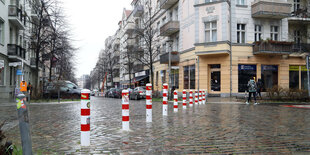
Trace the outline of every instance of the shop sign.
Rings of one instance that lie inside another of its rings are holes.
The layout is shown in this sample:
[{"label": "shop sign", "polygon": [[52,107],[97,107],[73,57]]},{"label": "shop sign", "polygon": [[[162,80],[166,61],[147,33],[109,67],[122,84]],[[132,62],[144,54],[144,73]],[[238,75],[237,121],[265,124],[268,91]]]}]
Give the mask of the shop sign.
[{"label": "shop sign", "polygon": [[146,75],[146,71],[143,71],[135,73],[135,77],[144,76]]},{"label": "shop sign", "polygon": [[262,65],[262,71],[278,71],[278,66],[276,65]]},{"label": "shop sign", "polygon": [[18,69],[17,70],[16,75],[23,75],[22,72],[22,70]]},{"label": "shop sign", "polygon": [[4,68],[4,60],[0,60],[0,69]]},{"label": "shop sign", "polygon": [[301,66],[301,71],[307,71],[307,67],[305,66]]},{"label": "shop sign", "polygon": [[299,66],[292,65],[290,66],[289,67],[289,71],[299,71]]},{"label": "shop sign", "polygon": [[21,66],[23,64],[20,62],[13,62],[8,64],[10,65],[8,66],[18,67],[16,66]]},{"label": "shop sign", "polygon": [[238,65],[238,70],[251,70],[256,71],[256,65]]}]

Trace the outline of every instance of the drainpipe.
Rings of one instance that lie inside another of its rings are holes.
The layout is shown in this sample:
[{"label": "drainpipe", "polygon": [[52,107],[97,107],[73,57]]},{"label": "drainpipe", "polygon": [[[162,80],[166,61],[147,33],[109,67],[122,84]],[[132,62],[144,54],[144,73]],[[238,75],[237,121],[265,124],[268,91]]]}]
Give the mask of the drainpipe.
[{"label": "drainpipe", "polygon": [[199,57],[198,55],[197,61],[198,75],[198,79],[197,77],[198,83],[198,94],[199,92],[200,88],[199,85],[200,87],[199,80],[200,82],[199,78],[199,74],[200,76],[199,72],[200,74],[199,65]]},{"label": "drainpipe", "polygon": [[230,11],[230,97],[232,97],[232,11],[231,0],[229,1]]}]

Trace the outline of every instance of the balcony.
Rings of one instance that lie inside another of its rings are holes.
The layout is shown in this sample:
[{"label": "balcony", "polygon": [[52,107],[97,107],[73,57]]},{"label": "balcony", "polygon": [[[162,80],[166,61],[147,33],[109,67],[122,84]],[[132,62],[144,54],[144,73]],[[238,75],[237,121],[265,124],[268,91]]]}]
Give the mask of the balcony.
[{"label": "balcony", "polygon": [[126,40],[127,46],[127,48],[133,48],[135,45],[135,39],[133,38],[129,38]]},{"label": "balcony", "polygon": [[161,0],[160,3],[160,8],[163,9],[169,9],[170,8],[180,0]]},{"label": "balcony", "polygon": [[266,1],[268,0],[255,0],[252,4],[252,17],[255,18],[265,18],[282,19],[288,17],[290,17],[291,11],[291,4],[288,3],[280,0]]},{"label": "balcony", "polygon": [[23,59],[25,60],[26,53],[25,49],[20,46],[19,46],[15,44],[9,44],[7,45],[8,51],[8,55],[11,60],[18,60]]},{"label": "balcony", "polygon": [[160,35],[163,36],[170,36],[175,33],[179,31],[180,27],[179,21],[170,21],[168,22],[162,26],[160,28]]},{"label": "balcony", "polygon": [[124,28],[125,32],[125,34],[129,34],[133,33],[133,32],[135,29],[135,24],[133,23],[128,22],[125,26]]},{"label": "balcony", "polygon": [[116,38],[114,41],[114,46],[116,46],[120,45],[120,38]]},{"label": "balcony", "polygon": [[[30,64],[31,68],[36,68],[36,57],[35,59],[34,57],[30,59]],[[38,66],[39,68],[43,68],[43,66],[41,62],[39,60]]]},{"label": "balcony", "polygon": [[293,52],[308,53],[310,50],[310,44],[306,43],[301,43],[297,44],[294,44],[293,47]]},{"label": "balcony", "polygon": [[[169,64],[169,52],[165,53],[161,55],[160,56],[160,64]],[[179,52],[171,52],[171,63],[178,63],[180,60]]]},{"label": "balcony", "polygon": [[23,30],[25,29],[23,23],[23,18],[24,20],[22,13],[22,11],[15,5],[9,5],[8,8],[8,16],[9,22],[16,26],[18,29]]},{"label": "balcony", "polygon": [[144,9],[142,5],[139,5],[135,6],[135,7],[133,11],[133,16],[136,17],[141,17],[143,15]]},{"label": "balcony", "polygon": [[308,9],[299,9],[295,11],[294,10],[291,14],[291,15],[292,16],[287,19],[291,22],[297,21],[295,22],[302,21],[308,21],[309,23],[310,19],[310,13],[306,10]]},{"label": "balcony", "polygon": [[33,8],[31,10],[31,17],[34,21],[38,22],[39,20],[38,14],[36,10]]},{"label": "balcony", "polygon": [[255,42],[253,46],[253,54],[270,54],[283,55],[287,55],[292,53],[293,51],[293,44],[292,42],[276,41],[265,41],[261,42]]},{"label": "balcony", "polygon": [[133,65],[133,72],[139,72],[144,70],[144,68],[143,64],[137,64],[139,63]]}]

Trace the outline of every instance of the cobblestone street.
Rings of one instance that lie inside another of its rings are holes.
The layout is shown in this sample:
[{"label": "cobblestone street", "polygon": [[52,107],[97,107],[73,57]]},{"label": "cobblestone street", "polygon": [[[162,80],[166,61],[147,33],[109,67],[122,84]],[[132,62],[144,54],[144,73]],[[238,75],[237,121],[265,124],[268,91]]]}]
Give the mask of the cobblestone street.
[{"label": "cobblestone street", "polygon": [[[196,105],[183,111],[181,104],[179,104],[179,113],[174,113],[172,103],[169,103],[169,110],[168,117],[162,117],[162,103],[158,102],[153,102],[153,123],[145,123],[145,100],[130,101],[130,132],[122,132],[121,127],[121,100],[108,98],[92,97],[91,112],[91,146],[86,148],[80,148],[80,103],[54,104],[32,104],[30,107],[30,117],[32,132],[33,149],[36,151],[42,151],[46,153],[69,154],[106,154],[113,153],[117,154],[121,153],[128,154],[152,154],[156,153],[173,154],[197,154],[201,153],[230,154],[236,153],[247,154],[285,153],[286,154],[298,153],[305,154],[310,153],[310,116],[309,109],[292,108],[288,107],[265,105],[225,104],[216,104]],[[19,145],[20,145],[20,138],[15,105],[0,105],[0,122],[6,120],[8,124],[5,125],[6,137]]]}]

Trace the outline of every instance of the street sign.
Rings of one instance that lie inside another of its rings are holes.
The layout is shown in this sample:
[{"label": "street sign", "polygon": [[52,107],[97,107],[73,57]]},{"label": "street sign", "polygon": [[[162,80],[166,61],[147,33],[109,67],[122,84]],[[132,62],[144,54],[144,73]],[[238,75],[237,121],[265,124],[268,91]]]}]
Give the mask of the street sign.
[{"label": "street sign", "polygon": [[22,70],[18,69],[17,70],[16,75],[23,75]]},{"label": "street sign", "polygon": [[22,65],[22,63],[20,62],[11,62],[13,63],[9,63],[9,67],[10,66],[16,67]]},{"label": "street sign", "polygon": [[4,68],[4,60],[0,60],[0,69]]}]

